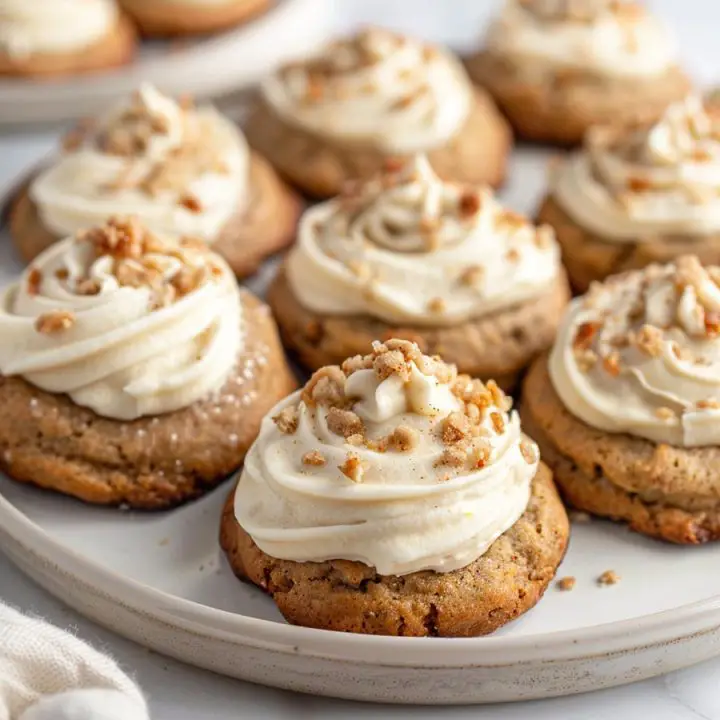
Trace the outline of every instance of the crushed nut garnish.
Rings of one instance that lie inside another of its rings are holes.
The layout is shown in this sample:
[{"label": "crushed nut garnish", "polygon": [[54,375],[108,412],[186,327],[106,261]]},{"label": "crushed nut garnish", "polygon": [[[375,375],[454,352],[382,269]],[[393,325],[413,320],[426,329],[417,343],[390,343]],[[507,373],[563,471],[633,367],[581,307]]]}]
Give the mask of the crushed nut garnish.
[{"label": "crushed nut garnish", "polygon": [[388,444],[391,449],[402,452],[408,452],[414,449],[419,444],[419,433],[412,428],[401,425],[393,430],[388,437]]},{"label": "crushed nut garnish", "polygon": [[96,295],[100,292],[101,288],[100,282],[97,279],[87,278],[78,281],[75,285],[75,294],[83,296],[89,296]]},{"label": "crushed nut garnish", "polygon": [[461,217],[468,218],[475,216],[481,209],[481,199],[478,192],[469,191],[464,193],[460,198],[458,207]]},{"label": "crushed nut garnish", "polygon": [[701,400],[696,403],[696,408],[701,409],[720,409],[720,401],[712,398],[711,399]]},{"label": "crushed nut garnish", "polygon": [[576,578],[572,576],[567,576],[562,578],[557,581],[557,586],[560,591],[571,591],[575,586],[576,582]]},{"label": "crushed nut garnish", "polygon": [[490,413],[490,418],[492,422],[493,427],[496,433],[501,434],[505,431],[505,422],[501,414],[495,411]]},{"label": "crushed nut garnish", "polygon": [[359,456],[354,453],[349,453],[344,462],[339,468],[342,473],[352,481],[356,483],[361,483],[363,478],[364,472],[363,464]]},{"label": "crushed nut garnish", "polygon": [[438,459],[435,464],[436,467],[445,466],[459,468],[465,466],[467,459],[467,452],[456,447],[452,447],[444,450],[440,457]]},{"label": "crushed nut garnish", "polygon": [[195,195],[189,194],[184,194],[179,200],[179,204],[188,210],[193,213],[199,213],[203,211],[203,207],[199,200]]},{"label": "crushed nut garnish", "polygon": [[35,322],[35,327],[36,331],[42,334],[53,334],[67,330],[73,326],[75,322],[75,316],[72,312],[64,310],[56,310],[40,315]]},{"label": "crushed nut garnish", "polygon": [[539,458],[538,448],[534,443],[523,437],[519,445],[522,456],[527,463],[531,465],[536,463]]},{"label": "crushed nut garnish", "polygon": [[720,313],[716,312],[706,311],[704,322],[706,335],[710,337],[714,337],[720,334]]},{"label": "crushed nut garnish", "polygon": [[335,434],[346,438],[357,434],[364,435],[365,430],[363,421],[355,412],[334,407],[330,407],[327,414],[327,425],[331,432]]},{"label": "crushed nut garnish", "polygon": [[605,371],[612,376],[615,377],[619,376],[621,370],[620,367],[620,355],[615,351],[614,351],[603,357],[602,364]]},{"label": "crushed nut garnish", "polygon": [[640,351],[652,357],[656,357],[660,355],[662,351],[663,334],[661,330],[651,325],[644,324],[638,332],[635,338],[635,344]]},{"label": "crushed nut garnish", "polygon": [[463,270],[459,277],[459,281],[461,285],[473,287],[478,287],[482,281],[485,274],[485,271],[483,267],[479,265],[475,265],[467,267]]},{"label": "crushed nut garnish", "polygon": [[41,271],[36,268],[32,268],[28,271],[27,282],[27,291],[29,295],[33,296],[38,294],[43,278]]},{"label": "crushed nut garnish", "polygon": [[490,459],[491,455],[491,447],[487,444],[481,443],[474,446],[473,447],[470,452],[470,456],[473,467],[477,469],[481,469],[486,466]]},{"label": "crushed nut garnish", "polygon": [[406,360],[402,352],[398,350],[389,350],[375,358],[373,365],[376,375],[381,381],[395,374],[399,376],[406,381],[410,378],[410,370]]},{"label": "crushed nut garnish", "polygon": [[619,582],[620,578],[615,571],[611,570],[606,570],[597,578],[597,583],[602,586],[607,586],[616,584]]},{"label": "crushed nut garnish", "polygon": [[586,373],[590,371],[597,364],[599,357],[593,350],[576,350],[574,355],[577,365],[581,372]]},{"label": "crushed nut garnish", "polygon": [[598,322],[583,322],[578,327],[573,342],[573,348],[577,350],[585,350],[590,348],[592,344],[596,334],[602,326],[602,324]]},{"label": "crushed nut garnish", "polygon": [[302,401],[308,406],[324,405],[332,407],[340,407],[344,405],[346,400],[344,391],[345,375],[339,366],[327,366],[316,371],[305,386],[302,392]]},{"label": "crushed nut garnish", "polygon": [[298,427],[299,418],[298,411],[296,406],[288,406],[281,411],[276,415],[272,419],[280,431],[285,434],[294,434]]},{"label": "crushed nut garnish", "polygon": [[302,460],[303,464],[313,466],[320,467],[326,465],[326,460],[322,453],[316,450],[307,452],[303,455]]},{"label": "crushed nut garnish", "polygon": [[441,298],[437,297],[431,299],[428,303],[427,307],[430,312],[438,314],[443,314],[446,310],[446,302]]},{"label": "crushed nut garnish", "polygon": [[55,276],[58,280],[63,281],[67,280],[69,277],[69,271],[65,268],[61,268],[55,271]]}]

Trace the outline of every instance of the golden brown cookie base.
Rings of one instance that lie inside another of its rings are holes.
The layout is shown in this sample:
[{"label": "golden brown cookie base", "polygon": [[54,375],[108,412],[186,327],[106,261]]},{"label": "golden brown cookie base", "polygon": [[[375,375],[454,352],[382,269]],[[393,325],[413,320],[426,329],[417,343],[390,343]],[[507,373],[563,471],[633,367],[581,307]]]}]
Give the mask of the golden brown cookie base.
[{"label": "golden brown cookie base", "polygon": [[126,64],[133,59],[136,49],[137,40],[134,25],[122,14],[117,26],[104,38],[85,48],[67,53],[53,53],[35,54],[25,57],[13,56],[0,52],[0,76],[32,77],[38,79],[50,79],[62,76],[103,70]]},{"label": "golden brown cookie base", "polygon": [[14,479],[70,495],[90,503],[109,505],[126,504],[134,508],[163,509],[198,496],[219,483],[241,464],[247,450],[256,437],[262,418],[269,409],[296,387],[296,382],[287,366],[274,323],[266,306],[249,293],[243,291],[243,314],[245,325],[245,345],[235,372],[218,395],[172,413],[125,422],[100,417],[90,410],[75,405],[67,396],[47,393],[18,378],[0,377],[0,404],[5,409],[0,418],[0,469]]},{"label": "golden brown cookie base", "polygon": [[696,254],[703,264],[720,265],[720,234],[697,237],[659,237],[636,242],[613,242],[599,237],[579,226],[551,195],[544,200],[538,213],[538,222],[549,224],[555,229],[557,239],[562,249],[563,259],[572,287],[578,293],[586,292],[592,282],[602,280],[610,275],[628,270],[642,268],[652,263],[667,263],[684,254]]},{"label": "golden brown cookie base", "polygon": [[[347,181],[372,175],[383,169],[388,156],[375,148],[359,145],[340,145],[285,122],[267,104],[260,102],[249,119],[246,132],[250,144],[268,159],[278,171],[294,185],[312,197],[323,198],[338,195]],[[477,90],[470,115],[464,125],[446,146],[429,152],[428,157],[435,171],[443,178],[464,183],[499,186],[504,181],[507,161],[512,142],[510,129],[490,98],[484,91]]]},{"label": "golden brown cookie base", "polygon": [[[287,187],[265,160],[253,153],[250,164],[249,195],[244,201],[243,209],[228,221],[212,245],[213,250],[223,256],[238,277],[244,277],[255,272],[264,259],[287,246],[294,240],[297,222],[302,210],[302,203],[299,197]],[[29,182],[20,191],[14,200],[10,212],[10,231],[16,247],[24,261],[29,262],[55,242],[60,239],[43,225],[37,209],[28,192]]]},{"label": "golden brown cookie base", "polygon": [[698,544],[720,538],[720,449],[713,447],[684,449],[661,444],[623,434],[613,434],[592,428],[571,414],[565,407],[552,386],[547,366],[547,356],[542,356],[534,363],[528,373],[523,386],[521,413],[524,431],[539,444],[543,461],[552,469],[555,480],[565,499],[575,507],[593,514],[625,522],[639,533],[681,544]]},{"label": "golden brown cookie base", "polygon": [[206,4],[193,5],[166,0],[120,0],[120,4],[127,13],[132,16],[145,36],[158,37],[199,35],[219,32],[247,22],[270,8],[274,0],[242,0],[214,7]]},{"label": "golden brown cookie base", "polygon": [[296,352],[301,362],[312,370],[331,364],[339,364],[349,356],[367,353],[372,341],[399,337],[417,342],[423,352],[431,355],[440,354],[446,362],[457,364],[460,371],[485,380],[493,378],[503,389],[510,391],[517,383],[520,375],[536,356],[551,346],[569,296],[569,290],[563,273],[544,296],[483,318],[448,327],[398,327],[367,316],[343,316],[321,315],[304,308],[295,297],[282,268],[268,290],[267,298],[278,323],[285,346]]},{"label": "golden brown cookie base", "polygon": [[518,136],[527,140],[563,145],[574,145],[580,142],[588,128],[593,125],[612,123],[651,123],[658,119],[669,104],[684,98],[691,87],[689,79],[678,67],[672,68],[662,75],[638,80],[612,79],[581,71],[571,71],[538,73],[536,68],[529,69],[507,58],[481,51],[466,61],[468,72],[475,82],[489,91],[510,121]]},{"label": "golden brown cookie base", "polygon": [[426,571],[403,576],[382,576],[363,563],[339,560],[301,563],[272,558],[261,551],[237,522],[233,507],[234,492],[230,493],[222,518],[220,542],[236,575],[255,584],[270,595],[289,623],[315,628],[377,635],[462,637],[488,634],[523,614],[538,602],[552,579],[565,553],[569,531],[567,516],[553,484],[551,473],[541,463],[533,484],[533,493],[525,514],[491,546],[487,553],[465,568],[444,574]]}]

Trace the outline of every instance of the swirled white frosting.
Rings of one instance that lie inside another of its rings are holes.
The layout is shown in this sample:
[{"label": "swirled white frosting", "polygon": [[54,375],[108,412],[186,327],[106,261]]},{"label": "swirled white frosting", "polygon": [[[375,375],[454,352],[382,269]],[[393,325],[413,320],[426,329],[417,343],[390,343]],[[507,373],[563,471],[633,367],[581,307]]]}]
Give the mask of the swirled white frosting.
[{"label": "swirled white frosting", "polygon": [[0,50],[16,58],[36,54],[80,51],[84,48],[100,40],[111,32],[118,20],[117,4],[112,0],[0,0]]},{"label": "swirled white frosting", "polygon": [[554,387],[566,407],[576,416],[591,426],[610,432],[623,432],[657,442],[686,447],[720,445],[720,268],[704,269],[694,257],[682,257],[674,265],[656,266],[612,278],[572,303],[560,331],[550,359],[550,373]]},{"label": "swirled white frosting", "polygon": [[684,101],[670,106],[660,121],[653,126],[632,131],[606,128],[591,129],[584,149],[559,166],[553,181],[553,195],[563,208],[579,225],[607,240],[617,242],[634,242],[670,235],[703,235],[720,231],[720,125],[717,114],[707,110],[699,97],[691,96]]},{"label": "swirled white frosting", "polygon": [[319,135],[342,141],[368,144],[388,153],[422,152],[443,145],[459,131],[468,116],[473,99],[472,86],[459,60],[448,52],[384,30],[370,29],[351,38],[338,41],[324,48],[320,55],[285,67],[264,82],[261,89],[265,99],[284,120]]},{"label": "swirled white frosting", "polygon": [[[112,215],[134,215],[153,231],[165,234],[194,236],[211,244],[228,220],[243,207],[247,194],[249,151],[242,134],[231,122],[209,107],[185,110],[150,86],[143,86],[132,101],[117,108],[101,121],[96,131],[77,149],[62,155],[31,184],[30,195],[37,207],[44,226],[60,237],[103,222]],[[112,143],[124,142],[132,152],[120,154],[111,149]],[[147,126],[137,127],[142,120]]]},{"label": "swirled white frosting", "polygon": [[[446,450],[442,438],[442,425],[449,414],[463,407],[448,383],[426,374],[411,362],[406,380],[394,374],[382,380],[373,368],[355,370],[344,382],[345,396],[352,399],[349,409],[361,419],[370,444],[402,425],[416,435],[416,445],[405,451],[390,448],[383,451],[352,443],[332,430],[327,405],[309,403],[305,395],[297,392],[278,405],[262,423],[260,434],[249,453],[235,494],[235,514],[240,524],[264,553],[283,559],[302,562],[341,559],[364,562],[384,575],[401,575],[423,570],[448,572],[467,565],[485,553],[494,540],[513,525],[526,509],[532,480],[538,467],[536,448],[521,436],[518,416],[490,403],[479,423],[479,435],[466,445],[469,458],[478,442],[488,451],[482,467],[473,459],[449,473],[441,458]],[[297,408],[297,429],[291,434],[283,434],[271,418],[288,408]],[[340,469],[353,454],[362,468],[362,475],[355,483]],[[308,465],[302,461],[307,452],[323,459],[323,465]],[[492,414],[502,419],[502,430],[497,430],[491,420]]]},{"label": "swirled white frosting", "polygon": [[589,0],[571,12],[567,3],[556,0],[506,0],[503,11],[487,30],[486,43],[488,50],[494,53],[532,61],[525,66],[531,71],[544,72],[548,69],[576,69],[613,77],[644,77],[661,74],[675,64],[677,56],[676,44],[673,36],[664,24],[633,2],[611,2],[607,0]]},{"label": "swirled white frosting", "polygon": [[369,315],[389,322],[433,326],[453,324],[513,306],[545,292],[559,272],[559,253],[550,228],[537,228],[521,217],[504,210],[487,190],[467,189],[439,180],[424,157],[417,157],[398,171],[369,181],[354,194],[321,204],[307,211],[301,221],[297,242],[287,261],[287,276],[295,295],[304,306],[319,313]]},{"label": "swirled white frosting", "polygon": [[[50,393],[67,393],[74,402],[110,419],[126,420],[178,410],[220,389],[233,369],[242,344],[241,305],[233,273],[222,259],[206,251],[167,241],[125,260],[98,250],[91,241],[71,239],[58,242],[37,258],[17,282],[0,295],[0,374],[20,377]],[[157,307],[157,294],[168,290],[182,272],[197,279],[197,285],[168,299],[175,301]],[[51,331],[42,331],[42,326],[64,317],[69,326]],[[132,280],[148,270],[153,279],[148,281]],[[83,294],[82,285],[94,285],[93,294]]]}]

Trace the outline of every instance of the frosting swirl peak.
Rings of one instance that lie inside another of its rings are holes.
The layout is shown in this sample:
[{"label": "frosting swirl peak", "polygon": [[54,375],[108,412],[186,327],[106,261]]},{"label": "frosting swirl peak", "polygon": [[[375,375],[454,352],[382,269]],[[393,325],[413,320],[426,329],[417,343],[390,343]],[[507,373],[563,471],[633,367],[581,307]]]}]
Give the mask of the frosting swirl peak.
[{"label": "frosting swirl peak", "polygon": [[594,286],[586,297],[575,300],[570,307],[550,358],[550,373],[554,387],[568,409],[588,425],[612,432],[622,432],[683,448],[720,444],[720,267],[704,268],[694,256],[686,256],[667,266],[655,266],[611,278],[603,284]]},{"label": "frosting swirl peak", "polygon": [[67,393],[74,402],[108,418],[126,420],[178,410],[220,389],[232,370],[241,347],[241,306],[234,276],[225,263],[197,241],[160,239],[133,221],[110,220],[107,225],[54,244],[25,271],[19,283],[0,293],[0,372],[7,376],[17,375],[49,393]]},{"label": "frosting swirl peak", "polygon": [[634,242],[657,235],[699,235],[718,232],[720,228],[720,117],[712,101],[705,102],[697,96],[690,96],[682,102],[671,105],[655,125],[636,129],[618,128],[594,128],[588,133],[585,149],[559,168],[554,187],[556,199],[580,224],[604,238],[618,242]]},{"label": "frosting swirl peak", "polygon": [[448,52],[382,29],[374,28],[330,44],[318,56],[287,65],[263,83],[262,92],[267,102],[287,121],[315,133],[344,141],[367,143],[389,153],[409,153],[428,150],[442,145],[458,131],[468,116],[473,98],[472,86],[460,62]]},{"label": "frosting swirl peak", "polygon": [[438,179],[426,159],[420,155],[404,165],[392,166],[386,173],[353,187],[344,196],[309,209],[301,220],[298,242],[290,254],[287,266],[288,280],[301,303],[314,311],[333,314],[366,314],[388,322],[432,326],[452,324],[509,307],[543,292],[559,272],[559,254],[550,228],[537,228],[524,218],[500,207],[489,190],[464,187]]},{"label": "frosting swirl peak", "polygon": [[423,355],[414,344],[393,339],[385,344],[375,343],[372,354],[318,370],[304,389],[281,403],[264,422],[258,439],[249,452],[235,496],[236,518],[261,549],[272,556],[296,561],[357,560],[375,567],[382,574],[405,574],[426,569],[448,572],[473,562],[524,513],[538,461],[537,447],[521,435],[517,415],[509,412],[510,402],[492,381],[486,386],[465,376],[458,377],[454,367]]}]

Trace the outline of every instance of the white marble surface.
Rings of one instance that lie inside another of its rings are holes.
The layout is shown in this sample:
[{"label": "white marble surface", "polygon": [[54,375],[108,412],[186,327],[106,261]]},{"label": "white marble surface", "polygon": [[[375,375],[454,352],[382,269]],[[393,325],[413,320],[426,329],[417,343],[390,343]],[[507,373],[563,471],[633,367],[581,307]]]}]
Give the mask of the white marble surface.
[{"label": "white marble surface", "polygon": [[[40,590],[0,555],[0,598],[29,612],[36,613],[63,627],[70,627],[79,635],[114,655],[141,683],[150,700],[153,720],[194,720],[213,717],[219,720],[262,717],[277,720],[297,718],[468,718],[505,720],[575,718],[598,720],[635,720],[638,716],[658,720],[720,720],[720,660],[635,685],[583,696],[497,707],[418,708],[365,705],[297,695],[233,681],[181,665],[121,639],[87,621]],[[467,48],[472,45],[484,18],[495,3],[490,0],[335,0],[338,26],[345,28],[361,22],[383,23]],[[667,15],[679,34],[688,66],[702,84],[711,83],[717,77],[720,55],[717,38],[720,7],[714,0],[650,0],[650,4]],[[43,131],[0,136],[0,192],[23,174],[29,166],[53,147],[57,132]],[[518,205],[530,205],[539,188],[528,188],[516,177],[508,196]]]}]

